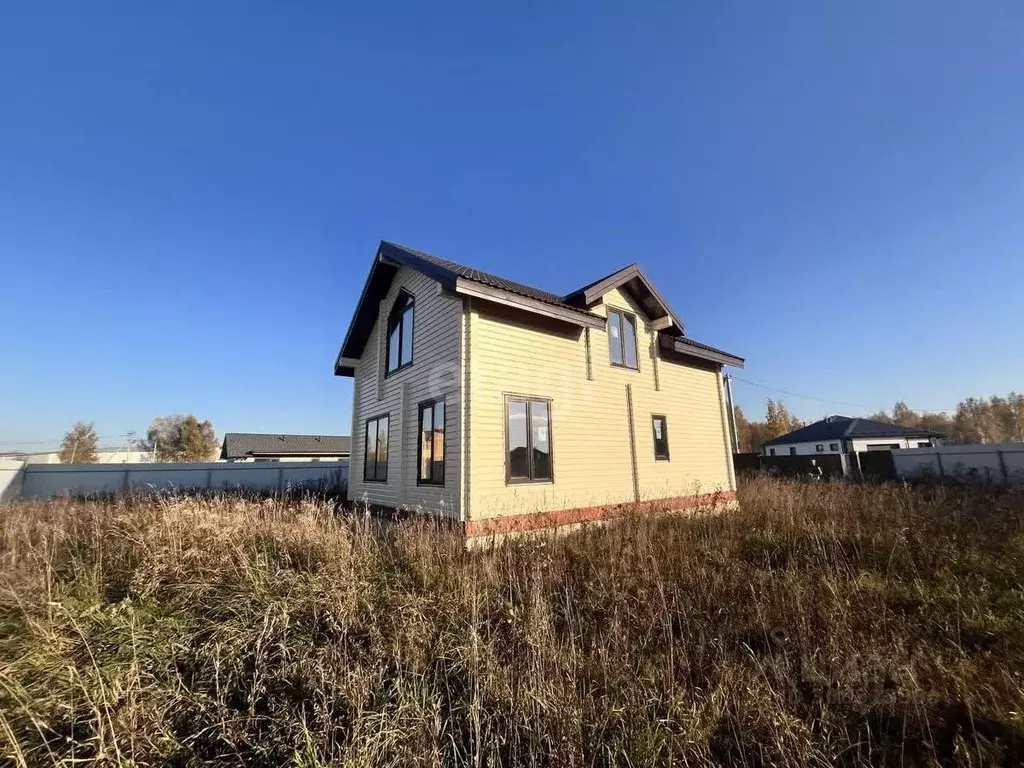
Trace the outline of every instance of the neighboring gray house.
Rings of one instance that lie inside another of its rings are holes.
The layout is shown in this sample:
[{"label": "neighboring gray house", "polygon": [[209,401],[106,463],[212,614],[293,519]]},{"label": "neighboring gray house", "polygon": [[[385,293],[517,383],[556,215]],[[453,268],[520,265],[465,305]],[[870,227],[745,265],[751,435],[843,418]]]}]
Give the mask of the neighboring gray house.
[{"label": "neighboring gray house", "polygon": [[329,461],[348,460],[352,443],[350,436],[270,434],[251,433],[225,433],[220,459],[231,461]]},{"label": "neighboring gray house", "polygon": [[895,450],[934,446],[943,435],[926,429],[908,428],[864,418],[856,418],[834,415],[764,443],[763,453],[770,456],[795,455],[840,454],[877,450]]}]

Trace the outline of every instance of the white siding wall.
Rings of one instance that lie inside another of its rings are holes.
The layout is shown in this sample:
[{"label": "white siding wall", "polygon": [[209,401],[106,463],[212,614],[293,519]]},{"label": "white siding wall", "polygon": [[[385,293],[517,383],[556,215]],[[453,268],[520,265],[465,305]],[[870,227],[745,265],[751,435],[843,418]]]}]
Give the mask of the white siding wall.
[{"label": "white siding wall", "polygon": [[[842,445],[842,440],[832,440],[819,443],[815,442],[778,445],[769,446],[765,451],[766,455],[771,455],[771,449],[776,450],[774,455],[779,456],[790,455],[790,448],[796,447],[796,455],[817,455],[816,445],[822,444],[824,449],[823,453],[841,453]],[[829,448],[833,443],[836,444],[838,450],[833,451]]]},{"label": "white siding wall", "polygon": [[898,445],[900,449],[918,448],[919,443],[929,443],[928,438],[864,438],[852,440],[852,449],[856,452],[867,451],[871,445]]},{"label": "white siding wall", "polygon": [[[441,291],[439,283],[403,266],[398,271],[386,296],[378,309],[378,316],[363,353],[355,368],[351,464],[349,499],[396,508],[417,508],[456,517],[460,515],[460,434],[462,425],[461,374],[460,363],[462,300]],[[445,483],[443,487],[417,485],[418,406],[423,400],[445,398]],[[385,378],[386,319],[399,292],[403,289],[414,296],[413,364]],[[363,481],[366,419],[389,415],[390,425],[387,483]]]},{"label": "white siding wall", "polygon": [[[768,446],[763,453],[771,456],[771,449],[776,450],[774,455],[781,456],[790,455],[790,448],[796,447],[796,455],[819,455],[816,446],[819,444],[823,445],[824,453],[842,453],[843,440],[834,439],[817,442],[808,442]],[[856,452],[867,451],[869,445],[898,445],[900,449],[917,448],[919,443],[929,441],[925,438],[864,438],[850,441],[851,449]],[[831,444],[836,444],[839,450],[831,450]]]}]

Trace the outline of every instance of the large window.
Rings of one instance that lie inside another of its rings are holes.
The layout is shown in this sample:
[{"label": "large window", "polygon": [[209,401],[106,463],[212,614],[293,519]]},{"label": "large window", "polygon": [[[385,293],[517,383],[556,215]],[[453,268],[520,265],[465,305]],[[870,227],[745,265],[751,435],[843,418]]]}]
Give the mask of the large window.
[{"label": "large window", "polygon": [[412,363],[413,339],[414,305],[413,297],[405,291],[401,291],[398,296],[388,317],[387,330],[387,374],[392,373]]},{"label": "large window", "polygon": [[610,357],[613,365],[634,369],[638,369],[636,322],[636,317],[632,314],[616,310],[608,310],[608,333],[610,349]]},{"label": "large window", "polygon": [[669,451],[667,429],[667,421],[665,416],[655,415],[652,418],[652,422],[654,445],[654,455],[656,460],[669,460]]},{"label": "large window", "polygon": [[387,469],[389,434],[389,415],[385,415],[367,420],[365,434],[364,481],[387,482]]},{"label": "large window", "polygon": [[443,399],[419,404],[420,433],[417,484],[434,485],[444,485],[445,419],[445,405]]},{"label": "large window", "polygon": [[507,482],[512,483],[551,481],[553,476],[550,416],[550,404],[548,400],[521,398],[507,398],[507,441]]}]

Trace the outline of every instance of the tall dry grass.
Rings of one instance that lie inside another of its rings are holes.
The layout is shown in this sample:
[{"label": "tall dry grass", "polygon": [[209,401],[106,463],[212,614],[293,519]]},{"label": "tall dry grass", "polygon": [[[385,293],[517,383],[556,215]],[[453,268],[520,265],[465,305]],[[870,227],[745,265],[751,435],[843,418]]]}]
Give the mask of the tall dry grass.
[{"label": "tall dry grass", "polygon": [[0,509],[0,754],[11,765],[283,765],[310,766],[1007,764],[1024,762],[1024,495],[935,489],[795,484],[759,479],[741,489],[741,512],[625,523],[563,536],[466,551],[455,534],[423,521],[380,530],[364,519],[337,519],[326,504],[222,499],[24,503]]}]

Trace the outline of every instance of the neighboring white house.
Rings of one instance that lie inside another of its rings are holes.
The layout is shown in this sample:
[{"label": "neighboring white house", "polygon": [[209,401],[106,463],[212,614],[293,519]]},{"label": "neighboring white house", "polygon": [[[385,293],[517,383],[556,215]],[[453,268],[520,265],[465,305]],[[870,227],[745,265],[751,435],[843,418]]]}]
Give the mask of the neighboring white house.
[{"label": "neighboring white house", "polygon": [[943,435],[929,430],[904,427],[863,418],[854,418],[835,415],[766,442],[762,453],[769,456],[831,454],[844,454],[876,450],[897,450],[935,446]]},{"label": "neighboring white house", "polygon": [[[148,451],[143,451],[128,447],[98,448],[96,461],[91,463],[113,464],[134,463],[148,463],[153,461],[152,452]],[[23,462],[27,464],[61,464],[59,452],[55,451],[47,452],[7,452],[0,454],[0,458]]]}]

